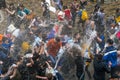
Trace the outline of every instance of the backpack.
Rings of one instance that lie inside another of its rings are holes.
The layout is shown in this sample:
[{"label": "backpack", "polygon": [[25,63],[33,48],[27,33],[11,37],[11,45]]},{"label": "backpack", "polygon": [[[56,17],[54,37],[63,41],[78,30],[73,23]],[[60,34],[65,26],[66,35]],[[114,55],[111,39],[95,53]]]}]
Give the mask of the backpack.
[{"label": "backpack", "polygon": [[81,19],[84,21],[88,19],[88,15],[86,10],[83,10],[82,12]]}]

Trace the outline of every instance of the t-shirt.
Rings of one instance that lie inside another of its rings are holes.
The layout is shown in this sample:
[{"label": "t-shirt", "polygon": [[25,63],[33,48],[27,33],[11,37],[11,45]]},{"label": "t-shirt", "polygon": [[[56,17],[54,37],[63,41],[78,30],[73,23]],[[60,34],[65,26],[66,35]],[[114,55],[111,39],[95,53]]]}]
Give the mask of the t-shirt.
[{"label": "t-shirt", "polygon": [[65,17],[67,20],[71,20],[72,17],[70,9],[66,9],[64,10],[65,16]]},{"label": "t-shirt", "polygon": [[19,10],[18,13],[18,15],[23,16],[26,14],[26,15],[30,14],[30,10],[26,8],[24,8],[23,11]]},{"label": "t-shirt", "polygon": [[0,41],[2,41],[3,37],[2,33],[1,35],[0,33]]},{"label": "t-shirt", "polygon": [[58,50],[59,52],[60,47],[62,47],[62,42],[60,42],[56,43],[54,39],[50,39],[47,44],[48,53],[52,56],[54,57],[57,56]]}]

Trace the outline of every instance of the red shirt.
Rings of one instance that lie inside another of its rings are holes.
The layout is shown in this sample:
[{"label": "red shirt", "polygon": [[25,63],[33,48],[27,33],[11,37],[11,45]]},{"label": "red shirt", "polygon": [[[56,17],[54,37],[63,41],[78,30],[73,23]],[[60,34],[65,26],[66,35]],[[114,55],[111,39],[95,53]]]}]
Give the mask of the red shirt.
[{"label": "red shirt", "polygon": [[70,9],[66,9],[64,10],[65,16],[65,17],[67,20],[71,20],[72,17]]},{"label": "red shirt", "polygon": [[59,50],[62,46],[62,42],[57,42],[59,43],[55,42],[55,39],[52,39],[48,41],[47,46],[48,52],[51,56],[56,57]]}]

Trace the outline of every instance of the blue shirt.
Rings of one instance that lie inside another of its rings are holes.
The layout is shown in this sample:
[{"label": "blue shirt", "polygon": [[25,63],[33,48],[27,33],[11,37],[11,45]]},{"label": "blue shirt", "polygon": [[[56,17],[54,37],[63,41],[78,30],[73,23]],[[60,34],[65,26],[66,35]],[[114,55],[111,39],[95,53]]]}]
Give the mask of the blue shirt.
[{"label": "blue shirt", "polygon": [[10,39],[6,45],[6,43],[2,43],[2,47],[6,49],[9,49],[13,43]]},{"label": "blue shirt", "polygon": [[98,42],[100,49],[103,50],[105,45],[105,39],[104,35],[101,35],[100,38],[102,41],[103,42]]},{"label": "blue shirt", "polygon": [[24,15],[23,12],[27,15],[30,14],[30,10],[29,10],[26,8],[24,8],[23,11],[21,10],[18,11],[18,15],[23,16]]},{"label": "blue shirt", "polygon": [[118,66],[117,65],[117,50],[112,46],[108,46],[110,47],[106,47],[105,53],[103,57],[103,59],[108,65],[109,61],[111,61],[112,65],[112,67]]}]

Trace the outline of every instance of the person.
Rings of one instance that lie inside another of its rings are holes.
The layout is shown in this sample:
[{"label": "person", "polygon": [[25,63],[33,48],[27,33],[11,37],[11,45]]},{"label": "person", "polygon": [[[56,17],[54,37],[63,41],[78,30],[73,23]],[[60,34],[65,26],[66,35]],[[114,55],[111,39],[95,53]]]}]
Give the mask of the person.
[{"label": "person", "polygon": [[4,14],[3,9],[7,8],[6,7],[6,0],[0,0],[0,23],[3,22],[4,18]]},{"label": "person", "polygon": [[6,8],[6,1],[5,0],[1,0],[0,3],[0,9],[5,8]]},{"label": "person", "polygon": [[71,26],[75,26],[75,23],[77,12],[79,6],[76,0],[75,0],[70,4],[70,8],[72,16],[73,25]]},{"label": "person", "polygon": [[93,14],[99,11],[100,7],[100,4],[97,3],[94,7],[94,9]]},{"label": "person", "polygon": [[79,32],[78,32],[74,34],[74,43],[78,44],[79,46],[80,42],[80,39],[81,37]]},{"label": "person", "polygon": [[7,52],[6,54],[8,55],[9,53],[10,47],[11,49],[12,44],[14,44],[14,39],[5,39],[5,41],[3,41],[2,46]]},{"label": "person", "polygon": [[84,73],[83,75],[84,71],[84,61],[82,56],[76,56],[75,60],[76,70],[76,75],[78,79],[79,80],[84,80]]},{"label": "person", "polygon": [[94,65],[94,75],[93,76],[94,80],[105,80],[105,72],[110,72],[111,68],[111,64],[112,65],[110,61],[109,64],[106,64],[105,61],[102,60],[102,56],[103,58],[102,54],[96,54],[94,58],[93,67]]},{"label": "person", "polygon": [[107,46],[103,52],[104,52],[103,60],[106,62],[107,65],[110,61],[112,63],[111,68],[111,78],[114,77],[116,69],[115,71],[115,69],[117,65],[117,50],[113,45],[114,43],[112,39],[108,39],[107,42]]},{"label": "person", "polygon": [[15,15],[15,11],[16,13],[15,7],[13,3],[10,3],[8,8],[4,9],[7,11],[8,15],[7,22],[7,26],[9,26],[13,20],[14,23]]},{"label": "person", "polygon": [[120,75],[119,76],[120,72],[120,67],[119,69],[120,65],[120,44],[117,49],[117,54],[118,52],[117,57],[117,62],[116,73],[116,77],[117,79]]},{"label": "person", "polygon": [[96,38],[97,40],[97,44],[99,45],[100,51],[103,51],[105,44],[105,38],[104,34],[99,34],[99,32]]},{"label": "person", "polygon": [[83,9],[85,9],[85,7],[87,4],[87,0],[80,0],[80,7]]},{"label": "person", "polygon": [[105,15],[103,7],[102,9],[99,10],[101,11],[96,12],[95,17],[96,17],[95,20],[96,28],[97,32],[104,32],[105,26]]},{"label": "person", "polygon": [[[17,8],[17,15],[18,19],[16,21],[14,26],[18,27],[18,29],[23,22],[25,25],[28,25],[27,24],[26,16],[30,14],[31,12],[29,9],[25,8],[26,7],[22,4],[19,4]],[[26,27],[27,26],[25,26],[25,27]]]},{"label": "person", "polygon": [[95,22],[89,18],[87,21],[86,19],[85,26],[83,26],[83,31],[85,32],[82,32],[89,36],[90,31],[94,31],[96,28]]},{"label": "person", "polygon": [[116,22],[119,23],[120,21],[120,9],[118,7],[116,10],[116,16],[115,14],[116,20]]},{"label": "person", "polygon": [[55,63],[56,65],[56,60],[57,54],[59,51],[61,47],[62,49],[62,42],[61,42],[59,37],[55,37],[54,39],[50,39],[47,44],[47,54],[48,54],[51,61],[54,67]]},{"label": "person", "polygon": [[65,13],[61,10],[59,10],[57,14],[58,20],[59,21],[61,22],[64,21],[65,17]]},{"label": "person", "polygon": [[65,19],[69,22],[70,20],[71,22],[72,16],[70,9],[66,6],[63,6],[64,11],[65,15]]},{"label": "person", "polygon": [[23,4],[20,4],[18,7],[17,13],[18,11],[18,17],[21,17],[19,18],[24,19],[26,15],[30,14],[30,10],[26,8],[25,7]]},{"label": "person", "polygon": [[120,9],[118,7],[116,10],[116,17],[119,17],[120,15]]},{"label": "person", "polygon": [[47,19],[51,18],[50,17],[49,4],[44,0],[42,0],[41,7],[42,5],[43,11],[43,17]]},{"label": "person", "polygon": [[21,65],[19,65],[18,69],[21,75],[21,79],[22,78],[21,80],[25,80],[27,79],[31,80],[35,80],[35,74],[36,76],[35,71],[36,68],[34,66],[34,62],[32,58],[33,58],[33,54],[30,53],[30,54],[27,53],[24,57],[23,61]]},{"label": "person", "polygon": [[4,35],[2,34],[0,34],[0,44],[1,46]]},{"label": "person", "polygon": [[[1,79],[2,80],[12,80],[10,79],[15,80],[17,79],[18,80],[18,78],[20,78],[19,74],[17,72],[18,67],[20,64],[22,60],[21,56],[17,56],[16,62],[15,60],[11,65],[8,65],[11,67],[9,67],[7,72],[4,74],[3,72],[1,76],[0,75]],[[3,64],[3,66],[4,66],[4,65]],[[3,68],[2,69],[3,71]],[[17,76],[17,77],[16,78],[16,76]]]},{"label": "person", "polygon": [[56,10],[62,10],[63,2],[62,0],[53,0]]}]

